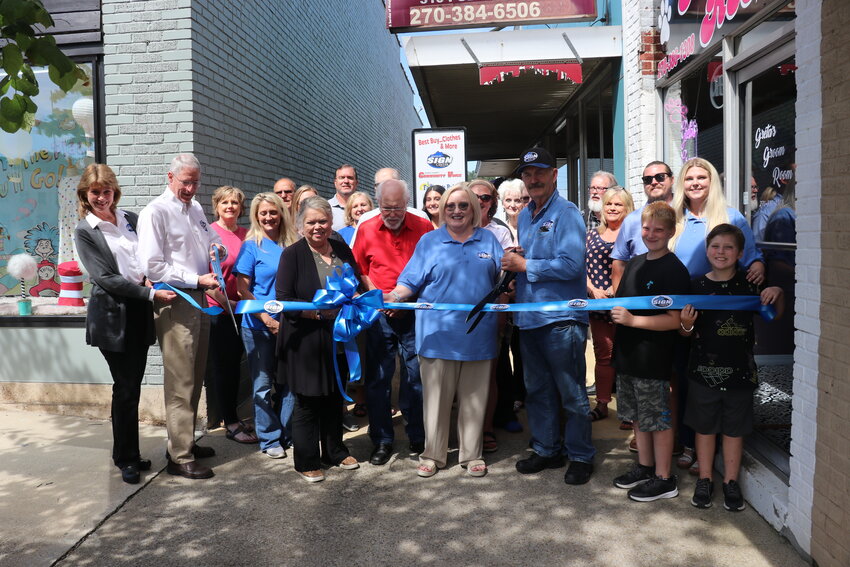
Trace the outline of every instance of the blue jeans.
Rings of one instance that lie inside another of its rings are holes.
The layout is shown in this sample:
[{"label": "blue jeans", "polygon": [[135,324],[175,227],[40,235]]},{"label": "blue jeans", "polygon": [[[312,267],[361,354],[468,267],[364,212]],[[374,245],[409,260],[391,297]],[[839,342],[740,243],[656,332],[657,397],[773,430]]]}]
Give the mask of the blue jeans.
[{"label": "blue jeans", "polygon": [[[525,401],[532,438],[531,448],[541,456],[548,457],[564,454],[572,461],[592,462],[595,452],[591,437],[590,409],[586,389],[585,343],[587,336],[587,326],[573,321],[563,321],[538,328],[520,331],[520,342],[527,393]],[[560,422],[560,412],[562,406],[567,417],[562,436]]]},{"label": "blue jeans", "polygon": [[415,351],[415,318],[413,313],[404,313],[400,316],[389,318],[383,314],[367,332],[367,356],[365,382],[369,421],[369,434],[373,444],[392,444],[394,437],[391,410],[391,387],[396,365],[396,352],[400,353],[404,363],[400,369],[399,404],[402,413],[406,420],[406,432],[410,442],[425,442],[423,414],[422,384],[420,374],[419,361]]},{"label": "blue jeans", "polygon": [[249,370],[253,385],[253,398],[255,417],[255,427],[261,451],[277,446],[289,447],[291,443],[291,421],[294,405],[294,396],[290,393],[286,384],[275,384],[277,361],[275,354],[276,336],[267,330],[242,327],[241,333],[246,352]]}]

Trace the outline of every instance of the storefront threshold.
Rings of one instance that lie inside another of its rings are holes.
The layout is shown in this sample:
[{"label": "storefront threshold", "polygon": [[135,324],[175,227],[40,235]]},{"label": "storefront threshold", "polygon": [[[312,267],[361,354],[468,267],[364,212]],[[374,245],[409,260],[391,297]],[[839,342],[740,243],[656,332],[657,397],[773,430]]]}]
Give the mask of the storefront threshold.
[{"label": "storefront threshold", "polygon": [[[785,527],[788,513],[789,490],[788,477],[779,470],[765,462],[748,447],[744,452],[739,479],[745,498],[751,507],[755,510],[775,529],[781,533]],[[722,471],[722,455],[718,454],[715,463],[715,469]]]}]

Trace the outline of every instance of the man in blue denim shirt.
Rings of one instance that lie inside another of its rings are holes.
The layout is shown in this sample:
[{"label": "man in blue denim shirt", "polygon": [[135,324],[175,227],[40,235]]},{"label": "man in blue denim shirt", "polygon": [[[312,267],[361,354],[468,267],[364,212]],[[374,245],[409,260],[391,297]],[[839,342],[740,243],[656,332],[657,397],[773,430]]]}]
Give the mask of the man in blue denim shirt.
[{"label": "man in blue denim shirt", "polygon": [[[533,455],[516,463],[517,470],[524,474],[536,473],[548,468],[563,467],[565,455],[571,462],[563,480],[568,484],[585,484],[592,474],[595,449],[591,440],[590,410],[585,384],[585,348],[588,321],[587,312],[567,310],[554,312],[517,312],[514,321],[520,329],[520,341],[527,393],[525,402],[532,436]],[[518,217],[519,250],[504,254],[502,269],[516,272],[517,303],[561,301],[586,297],[585,252],[585,224],[577,207],[556,193],[555,186],[557,175],[555,160],[544,148],[535,147],[524,153],[516,172],[525,183],[532,200]],[[560,413],[562,406],[566,413],[567,421],[562,435],[560,429]]]}]

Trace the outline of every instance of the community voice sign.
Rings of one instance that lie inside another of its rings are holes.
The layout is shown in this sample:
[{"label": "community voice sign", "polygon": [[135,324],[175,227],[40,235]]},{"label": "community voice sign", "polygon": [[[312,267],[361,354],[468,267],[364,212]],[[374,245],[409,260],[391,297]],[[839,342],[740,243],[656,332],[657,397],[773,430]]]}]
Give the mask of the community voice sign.
[{"label": "community voice sign", "polygon": [[415,177],[415,205],[419,207],[423,206],[425,193],[431,185],[441,185],[446,188],[466,180],[466,162],[465,129],[461,128],[437,128],[435,129],[414,129],[412,133],[413,155],[413,169]]}]

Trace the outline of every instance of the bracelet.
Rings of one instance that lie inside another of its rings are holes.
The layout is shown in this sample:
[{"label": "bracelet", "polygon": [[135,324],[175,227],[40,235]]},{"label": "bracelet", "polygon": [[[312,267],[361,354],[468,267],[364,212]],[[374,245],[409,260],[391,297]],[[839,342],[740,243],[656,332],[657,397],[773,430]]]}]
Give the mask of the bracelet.
[{"label": "bracelet", "polygon": [[683,323],[681,322],[680,321],[680,326],[683,331],[687,333],[691,333],[694,329],[694,325],[692,325],[689,329],[685,328]]},{"label": "bracelet", "polygon": [[323,320],[322,313],[321,315],[321,310],[316,310],[316,320]]}]

